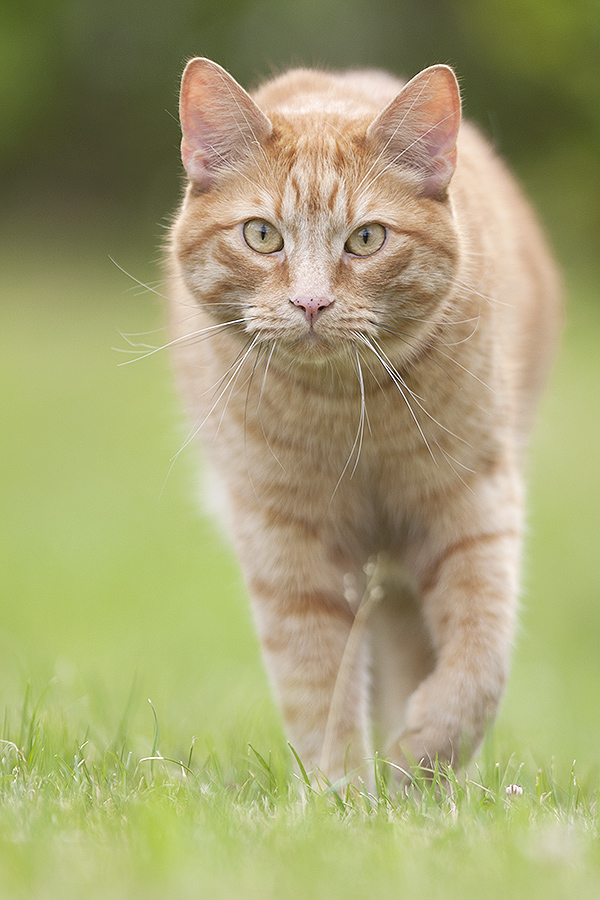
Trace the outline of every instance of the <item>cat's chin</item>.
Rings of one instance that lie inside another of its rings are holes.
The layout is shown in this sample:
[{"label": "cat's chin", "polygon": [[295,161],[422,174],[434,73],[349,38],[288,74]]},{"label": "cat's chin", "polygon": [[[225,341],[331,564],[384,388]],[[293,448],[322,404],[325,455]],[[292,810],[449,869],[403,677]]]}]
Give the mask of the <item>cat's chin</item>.
[{"label": "cat's chin", "polygon": [[290,360],[303,363],[324,364],[336,357],[340,357],[348,352],[346,346],[342,341],[334,341],[311,330],[301,337],[291,340],[279,341],[277,345],[278,352]]}]

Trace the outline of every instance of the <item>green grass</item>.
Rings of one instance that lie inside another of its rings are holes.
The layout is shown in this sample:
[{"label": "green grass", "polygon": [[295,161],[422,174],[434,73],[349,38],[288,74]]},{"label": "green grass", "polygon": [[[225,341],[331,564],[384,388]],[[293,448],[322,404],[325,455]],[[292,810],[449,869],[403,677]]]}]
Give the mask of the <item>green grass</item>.
[{"label": "green grass", "polygon": [[[0,625],[0,898],[345,898],[597,898],[600,893],[598,770],[600,738],[600,593],[597,576],[600,420],[599,311],[592,278],[572,278],[570,311],[563,352],[536,433],[531,461],[530,524],[522,617],[510,685],[500,718],[476,765],[436,790],[417,783],[408,797],[320,791],[303,799],[261,664],[241,579],[223,540],[197,510],[195,461],[190,451],[168,470],[185,432],[164,352],[120,368],[121,332],[141,332],[160,327],[163,315],[157,297],[131,289],[131,282],[108,261],[108,253],[142,280],[160,277],[127,243],[28,242],[13,234],[5,243],[0,302],[0,498],[0,571],[2,602]],[[506,795],[512,782],[523,787],[523,796]]]}]

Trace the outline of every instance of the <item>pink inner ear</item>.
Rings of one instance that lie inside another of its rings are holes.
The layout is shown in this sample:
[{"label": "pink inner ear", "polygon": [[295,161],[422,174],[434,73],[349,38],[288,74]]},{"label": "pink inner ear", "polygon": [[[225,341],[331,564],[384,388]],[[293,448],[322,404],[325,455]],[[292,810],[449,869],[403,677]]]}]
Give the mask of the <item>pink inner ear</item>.
[{"label": "pink inner ear", "polygon": [[272,131],[271,123],[241,86],[221,67],[209,60],[198,58],[190,61],[184,70],[180,98],[180,117],[183,135],[181,147],[182,161],[191,180],[203,190],[210,187],[219,168],[230,164],[252,150],[256,143],[264,140]]},{"label": "pink inner ear", "polygon": [[422,191],[426,196],[439,197],[444,195],[456,167],[456,144],[461,116],[460,94],[455,75],[449,67],[440,65],[425,70],[413,78],[373,122],[367,132],[368,136],[383,145],[387,154],[400,166],[404,165],[418,172],[422,179]]}]

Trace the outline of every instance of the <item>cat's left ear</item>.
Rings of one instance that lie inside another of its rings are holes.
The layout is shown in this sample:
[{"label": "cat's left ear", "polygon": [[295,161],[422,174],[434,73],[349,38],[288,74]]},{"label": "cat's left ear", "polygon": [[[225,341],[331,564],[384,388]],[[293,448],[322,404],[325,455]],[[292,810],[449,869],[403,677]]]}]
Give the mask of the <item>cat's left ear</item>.
[{"label": "cat's left ear", "polygon": [[456,166],[456,144],[461,117],[461,105],[459,87],[453,70],[446,65],[436,65],[424,70],[414,77],[370,125],[367,134],[393,163],[407,167],[421,176],[421,191],[423,195],[443,200]]},{"label": "cat's left ear", "polygon": [[183,74],[180,98],[180,117],[183,135],[181,147],[182,159],[191,181],[202,190],[210,189],[220,169],[229,166],[245,155],[251,153],[256,144],[266,139],[272,133],[272,124],[247,93],[226,70],[212,61],[204,58],[195,58],[188,63]]}]

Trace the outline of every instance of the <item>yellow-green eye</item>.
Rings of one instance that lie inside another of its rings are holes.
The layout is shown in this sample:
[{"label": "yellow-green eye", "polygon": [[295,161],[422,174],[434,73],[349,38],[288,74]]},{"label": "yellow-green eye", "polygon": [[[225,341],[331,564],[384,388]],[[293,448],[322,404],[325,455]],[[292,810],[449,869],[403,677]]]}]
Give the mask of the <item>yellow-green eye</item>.
[{"label": "yellow-green eye", "polygon": [[358,228],[351,234],[347,240],[344,248],[348,253],[358,256],[368,256],[374,253],[382,247],[386,237],[386,231],[384,227],[377,223],[369,223]]},{"label": "yellow-green eye", "polygon": [[243,231],[245,240],[249,247],[257,252],[265,254],[275,253],[283,248],[283,238],[277,229],[268,222],[259,218],[249,220],[244,224]]}]

